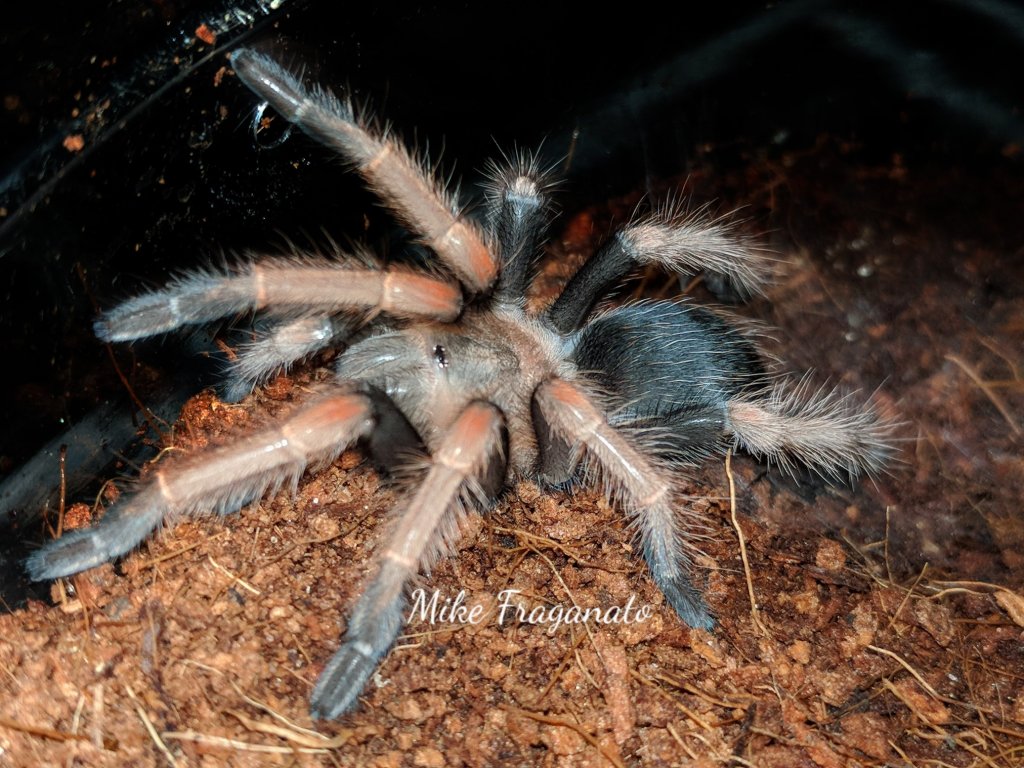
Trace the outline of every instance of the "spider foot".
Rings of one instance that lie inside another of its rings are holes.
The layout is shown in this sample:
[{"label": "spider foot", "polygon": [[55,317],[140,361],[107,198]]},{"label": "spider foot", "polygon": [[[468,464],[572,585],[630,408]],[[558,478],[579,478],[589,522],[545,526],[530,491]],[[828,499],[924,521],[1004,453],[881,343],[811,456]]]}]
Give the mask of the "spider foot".
[{"label": "spider foot", "polygon": [[121,508],[112,508],[103,518],[99,524],[90,528],[68,532],[58,539],[49,543],[26,559],[25,568],[30,578],[35,581],[54,579],[71,575],[102,564],[133,549],[158,526],[163,516],[163,509],[156,494],[150,490],[140,492]]},{"label": "spider foot", "polygon": [[661,578],[654,574],[655,582],[677,614],[687,625],[695,629],[712,630],[716,623],[714,618],[711,614],[700,591],[686,575],[678,575],[667,579]]},{"label": "spider foot", "polygon": [[696,629],[712,630],[716,623],[700,591],[693,583],[687,571],[687,563],[674,540],[658,535],[650,535],[644,549],[644,556],[655,582],[677,614],[689,626]]},{"label": "spider foot", "polygon": [[355,705],[362,690],[377,666],[379,657],[367,643],[357,640],[352,640],[345,643],[331,659],[318,680],[310,701],[310,715],[315,720],[332,720],[351,710]]}]

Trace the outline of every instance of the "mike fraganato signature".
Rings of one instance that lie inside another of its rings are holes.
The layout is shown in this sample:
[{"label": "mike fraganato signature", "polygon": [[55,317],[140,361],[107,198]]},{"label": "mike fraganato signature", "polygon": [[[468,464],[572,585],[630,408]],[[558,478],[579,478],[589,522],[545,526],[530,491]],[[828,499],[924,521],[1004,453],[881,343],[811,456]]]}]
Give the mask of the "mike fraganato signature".
[{"label": "mike fraganato signature", "polygon": [[[514,623],[546,626],[547,633],[552,634],[562,625],[591,623],[600,624],[619,624],[642,623],[652,617],[653,609],[649,604],[635,605],[635,599],[632,594],[624,605],[583,608],[576,605],[544,604],[529,608],[517,599],[521,590],[507,589],[498,593],[495,611],[498,624]],[[412,592],[412,606],[406,620],[410,623],[417,619],[432,625],[445,623],[452,624],[481,624],[488,616],[487,610],[483,604],[466,604],[466,590],[461,590],[453,597],[442,597],[439,590],[428,592],[421,587]]]}]

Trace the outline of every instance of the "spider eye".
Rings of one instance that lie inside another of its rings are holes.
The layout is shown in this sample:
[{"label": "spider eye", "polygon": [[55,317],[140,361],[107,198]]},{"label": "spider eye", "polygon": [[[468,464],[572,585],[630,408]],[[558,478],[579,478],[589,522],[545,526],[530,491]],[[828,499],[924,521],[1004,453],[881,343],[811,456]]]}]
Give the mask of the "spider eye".
[{"label": "spider eye", "polygon": [[433,353],[435,360],[440,368],[448,368],[448,360],[446,351],[444,346],[440,345],[436,345],[434,348]]}]

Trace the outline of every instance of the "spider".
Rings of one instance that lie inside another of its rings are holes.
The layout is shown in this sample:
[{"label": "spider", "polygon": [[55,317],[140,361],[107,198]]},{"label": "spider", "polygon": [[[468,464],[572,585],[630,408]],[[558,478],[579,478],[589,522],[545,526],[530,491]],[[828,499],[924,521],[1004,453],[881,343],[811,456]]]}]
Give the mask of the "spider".
[{"label": "spider", "polygon": [[322,467],[359,441],[375,463],[412,477],[373,577],[351,611],[344,640],[319,677],[311,698],[311,716],[331,720],[350,710],[402,627],[410,583],[450,547],[468,508],[488,508],[514,478],[528,478],[550,488],[597,480],[632,522],[652,577],[680,618],[691,627],[711,629],[715,621],[690,573],[700,524],[674,496],[673,473],[735,446],[786,468],[798,463],[834,479],[881,471],[892,452],[891,427],[872,405],[770,374],[751,337],[717,313],[682,300],[638,302],[596,312],[593,306],[631,270],[649,263],[682,273],[704,272],[742,294],[757,294],[769,276],[771,259],[724,220],[684,214],[672,206],[621,227],[569,281],[557,299],[541,312],[527,312],[525,299],[547,224],[551,183],[529,154],[492,166],[484,220],[474,221],[422,163],[388,132],[355,114],[350,103],[321,88],[307,86],[267,55],[242,48],[230,60],[240,80],[292,124],[342,155],[397,218],[437,257],[430,269],[379,265],[367,256],[255,258],[227,269],[189,272],[167,287],[126,301],[101,315],[94,328],[103,341],[129,341],[253,310],[268,320],[234,363],[234,393],[245,393],[278,371],[322,349],[339,348],[334,380],[325,390],[275,425],[157,472],[137,493],[119,501],[91,528],[70,532],[31,555],[26,566],[33,580],[60,578],[90,568],[130,551],[166,520],[201,512],[228,513],[283,485],[295,486],[307,467]]}]

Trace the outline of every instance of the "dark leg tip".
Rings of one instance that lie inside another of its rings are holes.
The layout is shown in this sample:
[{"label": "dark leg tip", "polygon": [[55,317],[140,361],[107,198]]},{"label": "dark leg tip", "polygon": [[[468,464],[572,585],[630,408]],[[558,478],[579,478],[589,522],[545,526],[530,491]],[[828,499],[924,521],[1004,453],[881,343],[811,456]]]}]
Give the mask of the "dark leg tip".
[{"label": "dark leg tip", "polygon": [[55,541],[51,542],[27,558],[23,564],[30,579],[34,581],[52,580],[77,573],[105,562],[109,557],[97,548],[94,538],[90,534],[90,528],[80,531],[72,531]]},{"label": "dark leg tip", "polygon": [[677,576],[659,585],[669,603],[684,622],[689,626],[696,629],[712,630],[716,623],[703,597],[687,576]]},{"label": "dark leg tip", "polygon": [[313,692],[310,703],[310,715],[315,720],[334,720],[354,708],[365,685],[377,666],[377,658],[370,654],[365,653],[358,642],[346,642],[328,663],[320,677]]}]

